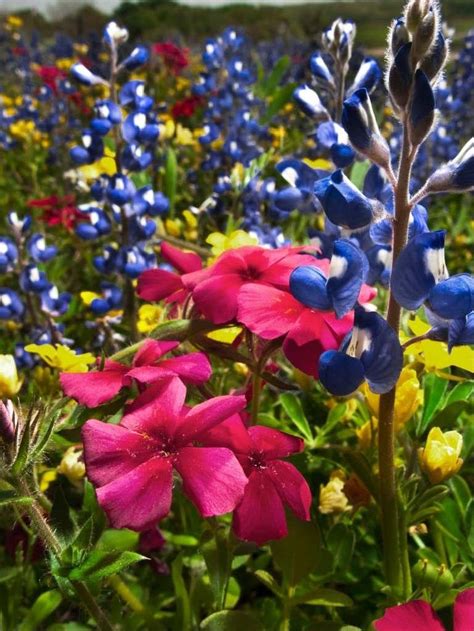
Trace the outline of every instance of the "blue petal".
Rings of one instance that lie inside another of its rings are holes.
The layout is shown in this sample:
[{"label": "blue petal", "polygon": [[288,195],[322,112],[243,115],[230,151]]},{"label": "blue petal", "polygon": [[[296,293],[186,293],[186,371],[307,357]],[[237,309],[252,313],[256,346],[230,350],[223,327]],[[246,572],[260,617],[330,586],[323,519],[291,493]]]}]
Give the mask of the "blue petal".
[{"label": "blue petal", "polygon": [[474,311],[472,311],[463,318],[453,320],[449,323],[448,342],[448,348],[450,352],[454,346],[470,345],[474,344]]},{"label": "blue petal", "polygon": [[330,300],[338,318],[341,318],[349,312],[354,306],[357,301],[364,279],[365,266],[364,261],[365,257],[361,250],[353,243],[347,240],[337,240],[334,244],[334,248],[329,270],[329,275],[327,283],[327,294]]},{"label": "blue petal", "polygon": [[311,266],[302,266],[297,268],[291,273],[289,285],[292,296],[306,306],[314,309],[323,310],[327,310],[331,309],[331,303],[328,297],[326,289],[326,277],[318,268]]},{"label": "blue petal", "polygon": [[432,272],[439,271],[430,267],[429,260],[435,262],[440,261],[444,262],[444,231],[423,233],[413,238],[405,247],[400,254],[394,266],[391,279],[391,287],[396,301],[403,307],[412,310],[419,308],[428,297],[437,280]]},{"label": "blue petal", "polygon": [[362,104],[366,102],[369,98],[367,90],[363,89],[356,91],[350,98],[344,101],[342,117],[342,125],[348,134],[352,145],[358,149],[365,150],[369,148],[372,136],[372,132],[367,123],[367,116],[362,113],[363,108]]},{"label": "blue petal", "polygon": [[382,72],[376,60],[369,57],[364,60],[359,69],[352,85],[348,91],[348,96],[352,95],[355,92],[360,89],[365,88],[370,94],[382,77]]},{"label": "blue petal", "polygon": [[381,315],[375,312],[368,312],[361,308],[356,308],[354,326],[362,331],[370,340],[368,348],[362,352],[360,358],[365,370],[365,376],[370,388],[374,393],[381,394],[388,392],[394,387],[399,377],[403,363],[403,353],[396,333]]},{"label": "blue petal", "polygon": [[301,191],[297,188],[291,187],[286,187],[286,188],[279,190],[275,195],[273,199],[274,204],[280,209],[289,212],[299,207],[303,199],[303,195]]},{"label": "blue petal", "polygon": [[326,113],[325,109],[319,98],[318,94],[307,85],[303,85],[296,88],[293,93],[293,98],[304,113],[311,117],[321,116],[319,115]]},{"label": "blue petal", "polygon": [[331,222],[339,226],[351,229],[358,229],[369,225],[372,219],[372,204],[350,181],[339,169],[329,177],[315,182],[314,192],[321,203],[326,214]]},{"label": "blue petal", "polygon": [[410,116],[411,124],[415,129],[431,118],[434,112],[435,104],[434,94],[429,81],[425,74],[422,70],[418,69],[415,73],[413,96],[410,109]]},{"label": "blue petal", "polygon": [[451,277],[438,283],[431,291],[428,298],[430,309],[439,316],[446,319],[454,319],[461,318],[465,316],[474,309],[474,277],[466,273],[462,273]]},{"label": "blue petal", "polygon": [[345,396],[350,394],[356,390],[364,380],[364,368],[362,362],[357,358],[352,357],[342,352],[331,350],[321,354],[319,362],[319,379],[326,389],[333,394],[339,396]]},{"label": "blue petal", "polygon": [[346,144],[340,143],[334,143],[331,147],[330,151],[332,160],[337,167],[342,169],[348,166],[352,163],[355,158],[355,153],[351,146]]},{"label": "blue petal", "polygon": [[473,155],[462,162],[455,170],[453,178],[453,183],[455,187],[465,191],[474,187],[474,155]]},{"label": "blue petal", "polygon": [[284,179],[292,186],[301,190],[312,191],[314,186],[314,182],[320,177],[321,171],[313,169],[310,166],[299,160],[293,159],[288,159],[279,162],[276,166],[277,170]]},{"label": "blue petal", "polygon": [[310,59],[310,69],[312,73],[316,78],[329,83],[333,83],[334,81],[333,77],[321,54],[318,52],[312,55]]}]

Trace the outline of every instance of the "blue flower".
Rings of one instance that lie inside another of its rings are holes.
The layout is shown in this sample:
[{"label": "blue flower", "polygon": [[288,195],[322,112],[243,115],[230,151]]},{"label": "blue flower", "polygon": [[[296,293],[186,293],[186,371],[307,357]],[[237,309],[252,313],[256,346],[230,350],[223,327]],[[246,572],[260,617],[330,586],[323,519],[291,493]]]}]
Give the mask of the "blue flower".
[{"label": "blue flower", "polygon": [[71,159],[77,164],[83,165],[84,164],[91,164],[103,156],[104,152],[104,144],[101,136],[97,133],[89,129],[85,129],[82,134],[81,138],[82,142],[82,146],[78,145],[71,148],[70,153]]},{"label": "blue flower", "polygon": [[446,164],[437,169],[428,180],[426,187],[427,192],[468,191],[474,189],[474,138],[471,138],[463,147],[456,157]]},{"label": "blue flower", "polygon": [[347,240],[338,240],[334,242],[328,277],[319,269],[312,266],[304,266],[298,267],[290,274],[290,291],[294,297],[305,305],[311,308],[325,311],[333,309],[339,319],[352,310],[357,301],[367,270],[367,262],[363,253],[357,246]]},{"label": "blue flower", "polygon": [[67,310],[72,297],[70,293],[66,292],[60,293],[58,289],[55,285],[52,285],[40,294],[42,310],[54,317],[58,317],[64,314]]},{"label": "blue flower", "polygon": [[129,71],[135,70],[146,63],[149,58],[149,53],[147,48],[143,46],[137,46],[126,59],[123,60],[118,68],[124,68]]},{"label": "blue flower", "polygon": [[25,266],[20,275],[19,282],[21,289],[25,292],[32,292],[39,293],[45,290],[51,286],[51,283],[49,282],[45,273],[39,270],[37,266],[33,264],[30,264]]},{"label": "blue flower", "polygon": [[53,258],[57,253],[57,247],[52,245],[48,246],[46,243],[44,235],[36,233],[30,237],[27,243],[27,249],[30,255],[35,262],[42,263],[46,262]]},{"label": "blue flower", "polygon": [[88,86],[108,83],[103,79],[97,75],[91,72],[84,64],[80,63],[75,63],[71,68],[71,73],[74,78],[79,82],[84,85]]},{"label": "blue flower", "polygon": [[328,113],[321,101],[317,93],[306,84],[296,88],[293,93],[293,98],[302,111],[309,116],[314,118],[323,117],[329,117]]},{"label": "blue flower", "polygon": [[102,316],[110,311],[120,309],[122,305],[123,294],[119,287],[112,283],[103,280],[100,284],[102,292],[102,298],[94,298],[91,302],[89,306],[95,315]]},{"label": "blue flower", "polygon": [[24,312],[24,306],[16,292],[8,288],[2,287],[0,289],[0,319],[5,320],[13,319],[15,320],[21,318]]},{"label": "blue flower", "polygon": [[344,128],[332,121],[326,121],[317,126],[316,137],[320,145],[325,148],[330,150],[332,160],[338,168],[344,168],[352,163],[355,157],[355,152],[349,144],[349,138]]},{"label": "blue flower", "polygon": [[334,78],[320,52],[315,52],[310,58],[310,69],[315,78],[325,83],[334,88],[335,86]]},{"label": "blue flower", "polygon": [[382,72],[375,58],[367,57],[360,66],[351,86],[347,92],[347,96],[349,97],[360,89],[366,89],[370,93],[375,89],[382,76]]},{"label": "blue flower", "polygon": [[106,197],[111,203],[120,206],[130,202],[136,191],[134,184],[127,176],[119,173],[110,178],[106,191]]},{"label": "blue flower", "polygon": [[410,241],[400,254],[394,266],[391,282],[391,286],[394,297],[401,306],[414,311],[424,303],[437,316],[447,320],[464,318],[470,311],[474,310],[474,277],[464,273],[449,277],[446,267],[444,255],[444,244],[445,234],[443,230],[419,235]]},{"label": "blue flower", "polygon": [[377,312],[367,311],[356,305],[355,312],[354,326],[350,340],[346,339],[339,351],[327,351],[321,355],[319,365],[319,377],[323,385],[333,394],[340,396],[349,395],[366,380],[371,391],[377,394],[382,394],[391,390],[395,385],[399,377],[403,363],[403,353],[397,335],[390,325]]},{"label": "blue flower", "polygon": [[108,133],[113,126],[119,124],[121,121],[121,114],[120,109],[113,101],[106,99],[102,100],[97,100],[94,106],[95,117],[90,124],[92,131],[100,135],[104,135]]},{"label": "blue flower", "polygon": [[131,143],[135,142],[142,143],[148,143],[153,142],[159,137],[159,126],[154,122],[149,122],[146,113],[139,111],[133,112],[127,116],[122,126],[122,136],[127,143]]},{"label": "blue flower", "polygon": [[115,21],[110,21],[112,22],[107,23],[104,29],[103,34],[103,39],[111,48],[115,48],[119,45],[127,41],[129,34],[127,29],[118,25]]},{"label": "blue flower", "polygon": [[79,205],[79,211],[87,217],[88,222],[79,222],[75,228],[75,233],[81,238],[85,240],[92,240],[104,235],[109,234],[111,230],[111,223],[106,213],[100,208],[90,204]]},{"label": "blue flower", "polygon": [[373,111],[368,91],[364,88],[355,91],[348,99],[344,101],[342,117],[342,124],[348,135],[351,143],[359,152],[368,157],[377,164],[385,167],[390,164],[390,153],[389,148],[385,140],[381,134]]},{"label": "blue flower", "polygon": [[132,203],[135,212],[140,215],[147,213],[152,216],[162,216],[166,215],[169,209],[169,200],[163,193],[153,191],[150,185],[147,185],[137,190],[133,198]]},{"label": "blue flower", "polygon": [[314,186],[314,193],[319,200],[329,220],[334,224],[347,229],[356,230],[369,226],[373,219],[374,215],[374,206],[372,202],[360,192],[344,174],[341,170],[337,170],[330,176],[317,181]]},{"label": "blue flower", "polygon": [[15,244],[10,238],[6,237],[0,236],[0,273],[4,273],[12,270],[16,263],[18,259],[18,250]]},{"label": "blue flower", "polygon": [[153,99],[145,94],[145,82],[138,80],[131,80],[123,85],[119,93],[119,101],[122,106],[133,107],[133,108],[142,112],[148,112],[153,105]]}]

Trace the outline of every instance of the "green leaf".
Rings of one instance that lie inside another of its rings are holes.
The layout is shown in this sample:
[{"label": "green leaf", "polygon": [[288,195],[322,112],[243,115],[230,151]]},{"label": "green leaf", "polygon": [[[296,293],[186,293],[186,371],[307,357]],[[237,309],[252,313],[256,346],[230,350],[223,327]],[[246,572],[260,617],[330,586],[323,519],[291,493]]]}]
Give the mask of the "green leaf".
[{"label": "green leaf", "polygon": [[448,385],[448,381],[439,377],[433,373],[429,373],[424,379],[424,402],[423,413],[417,427],[416,432],[418,436],[421,436],[425,431],[429,425],[432,418],[441,405]]},{"label": "green leaf", "polygon": [[176,631],[189,631],[191,628],[191,608],[189,595],[182,575],[183,563],[183,556],[181,552],[172,563],[171,566],[171,573],[176,599],[176,614],[174,618],[174,627]]},{"label": "green leaf", "polygon": [[29,497],[25,496],[18,496],[15,490],[2,490],[0,493],[0,507],[6,506],[12,504],[18,504],[27,505],[32,503],[33,499]]},{"label": "green leaf", "polygon": [[339,523],[332,527],[327,537],[327,547],[333,556],[335,568],[341,571],[346,569],[350,564],[354,550],[355,544],[355,536],[354,531],[341,523]]},{"label": "green leaf", "polygon": [[228,542],[227,531],[223,528],[217,527],[214,532],[207,531],[204,536],[207,539],[201,545],[201,551],[203,555],[209,575],[212,589],[217,603],[220,609],[224,607],[225,593],[231,571],[232,553]]},{"label": "green leaf", "polygon": [[286,413],[302,435],[310,442],[313,440],[311,429],[305,415],[300,399],[294,393],[284,393],[280,395],[279,400]]},{"label": "green leaf", "polygon": [[204,631],[241,631],[245,628],[245,631],[262,631],[262,627],[253,616],[245,612],[224,610],[212,614],[203,620],[200,625],[200,629]]},{"label": "green leaf", "polygon": [[446,407],[458,401],[469,401],[471,395],[474,388],[474,382],[470,381],[471,382],[460,383],[455,386],[450,392],[447,398],[445,403],[445,407]]},{"label": "green leaf", "polygon": [[255,570],[255,575],[260,582],[262,583],[277,596],[282,599],[282,594],[279,586],[277,582],[272,575],[268,572],[264,570]]},{"label": "green leaf", "polygon": [[19,631],[37,631],[40,627],[41,623],[51,614],[56,610],[61,603],[63,598],[59,590],[51,590],[43,593],[36,599],[27,615],[19,627]]},{"label": "green leaf", "polygon": [[469,486],[465,480],[460,476],[454,476],[448,483],[452,491],[460,512],[464,515],[468,504],[472,498],[472,494]]},{"label": "green leaf", "polygon": [[165,193],[169,200],[170,206],[170,217],[173,217],[174,213],[177,184],[177,162],[176,155],[173,149],[170,147],[167,152],[165,171],[165,179],[164,183]]},{"label": "green leaf", "polygon": [[132,550],[137,547],[139,539],[139,533],[126,529],[108,529],[103,532],[96,545],[96,550],[112,551],[112,552]]},{"label": "green leaf", "polygon": [[72,570],[69,574],[70,580],[85,580],[96,581],[112,575],[119,572],[130,565],[146,559],[147,557],[141,555],[135,552],[128,551],[122,552],[112,552],[105,550],[101,551],[97,550],[90,553],[85,562]]},{"label": "green leaf", "polygon": [[339,607],[351,607],[353,603],[352,599],[345,594],[336,590],[324,588],[318,588],[301,595],[298,595],[291,599],[292,605],[305,604],[318,606]]},{"label": "green leaf", "polygon": [[263,97],[271,96],[282,81],[284,75],[288,69],[291,61],[289,56],[282,56],[276,63],[267,79],[263,81],[260,92]]},{"label": "green leaf", "polygon": [[17,456],[11,468],[11,471],[14,476],[18,476],[22,472],[26,465],[28,461],[28,456],[30,452],[30,430],[31,420],[29,417],[26,421],[24,430],[21,439],[20,445],[18,451]]},{"label": "green leaf", "polygon": [[362,190],[366,174],[371,164],[369,160],[365,160],[363,161],[356,161],[353,165],[350,174],[350,179],[353,184],[358,188]]},{"label": "green leaf", "polygon": [[295,586],[310,573],[317,565],[321,549],[321,539],[319,531],[313,523],[300,520],[294,517],[292,513],[288,513],[288,536],[271,544],[272,551],[274,560],[282,572],[287,582],[291,586]]},{"label": "green leaf", "polygon": [[469,502],[466,510],[465,517],[466,533],[467,535],[466,540],[470,549],[474,554],[474,499]]},{"label": "green leaf", "polygon": [[261,120],[262,125],[269,123],[274,116],[279,113],[282,108],[291,100],[296,85],[295,83],[291,83],[276,89],[264,115]]}]

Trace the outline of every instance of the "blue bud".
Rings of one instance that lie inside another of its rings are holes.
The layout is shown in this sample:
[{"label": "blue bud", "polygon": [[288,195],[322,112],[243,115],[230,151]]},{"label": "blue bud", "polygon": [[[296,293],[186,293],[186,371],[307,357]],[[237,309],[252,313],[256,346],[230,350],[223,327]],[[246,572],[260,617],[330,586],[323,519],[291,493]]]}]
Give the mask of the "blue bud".
[{"label": "blue bud", "polygon": [[341,227],[354,230],[366,227],[370,224],[373,218],[373,206],[369,199],[364,196],[339,169],[331,175],[316,182],[314,188],[314,193],[319,200],[327,216],[332,223]]}]

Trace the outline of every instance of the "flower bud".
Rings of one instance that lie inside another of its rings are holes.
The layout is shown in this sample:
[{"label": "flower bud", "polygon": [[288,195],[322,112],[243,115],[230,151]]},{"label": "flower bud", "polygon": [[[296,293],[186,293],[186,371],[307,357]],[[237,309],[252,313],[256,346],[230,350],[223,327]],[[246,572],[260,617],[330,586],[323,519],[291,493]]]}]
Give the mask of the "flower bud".
[{"label": "flower bud", "polygon": [[430,430],[428,435],[425,447],[418,450],[418,456],[421,469],[425,472],[432,484],[438,484],[451,477],[457,473],[463,464],[463,460],[459,457],[462,449],[463,440],[461,435],[456,431],[450,431],[443,433],[439,427],[435,427]]},{"label": "flower bud", "polygon": [[377,164],[384,167],[390,163],[390,151],[388,145],[380,132],[372,107],[368,91],[364,88],[355,91],[353,95],[348,99],[344,101],[342,117],[342,124],[348,135],[352,145],[361,153]]},{"label": "flower bud", "polygon": [[21,387],[22,383],[18,376],[16,365],[13,355],[0,355],[0,398],[8,398],[17,394]]},{"label": "flower bud", "polygon": [[421,21],[413,36],[412,57],[413,61],[416,62],[421,61],[427,52],[428,52],[435,41],[438,28],[438,12],[434,5],[433,5]]},{"label": "flower bud", "polygon": [[394,105],[402,110],[406,109],[410,95],[410,89],[413,77],[411,69],[410,58],[412,43],[409,42],[400,47],[390,68],[388,76],[388,88],[389,94]]},{"label": "flower bud", "polygon": [[6,403],[0,400],[0,437],[4,442],[9,443],[13,442],[16,434],[17,420],[16,412],[11,401],[7,399]]},{"label": "flower bud", "polygon": [[419,68],[415,73],[414,82],[411,99],[409,106],[409,135],[412,145],[417,146],[421,144],[430,132],[434,123],[435,105],[435,100],[432,88],[428,79],[424,72]]},{"label": "flower bud", "polygon": [[406,6],[404,15],[407,28],[410,33],[414,35],[418,27],[423,19],[426,15],[429,9],[430,0],[411,0]]},{"label": "flower bud", "polygon": [[129,34],[127,29],[119,26],[115,21],[111,21],[105,26],[103,34],[104,41],[111,47],[115,47],[125,42],[128,38]]},{"label": "flower bud", "polygon": [[434,44],[429,52],[425,56],[420,66],[420,67],[426,75],[432,84],[437,78],[440,73],[443,69],[446,63],[448,57],[449,49],[448,43],[443,35],[441,31],[439,31]]},{"label": "flower bud", "polygon": [[454,159],[438,168],[431,176],[428,181],[426,187],[428,192],[469,191],[474,188],[474,138],[471,138],[464,146]]},{"label": "flower bud", "polygon": [[72,446],[67,449],[57,469],[58,472],[66,476],[71,483],[79,482],[85,475],[85,464],[83,458],[83,453],[82,449],[76,446]]},{"label": "flower bud", "polygon": [[392,23],[392,26],[389,38],[391,51],[393,56],[396,56],[401,47],[405,45],[410,42],[410,35],[406,27],[405,21],[403,17],[400,17]]}]

